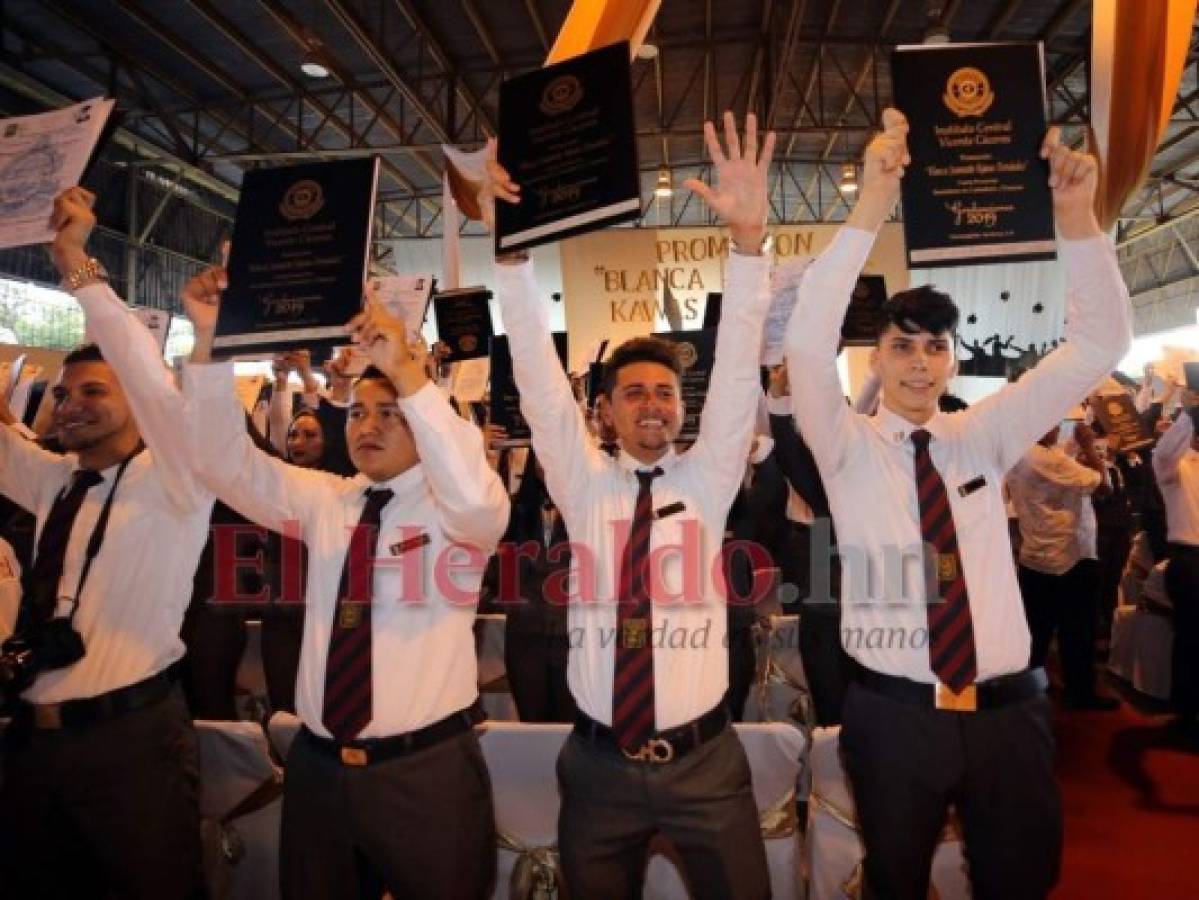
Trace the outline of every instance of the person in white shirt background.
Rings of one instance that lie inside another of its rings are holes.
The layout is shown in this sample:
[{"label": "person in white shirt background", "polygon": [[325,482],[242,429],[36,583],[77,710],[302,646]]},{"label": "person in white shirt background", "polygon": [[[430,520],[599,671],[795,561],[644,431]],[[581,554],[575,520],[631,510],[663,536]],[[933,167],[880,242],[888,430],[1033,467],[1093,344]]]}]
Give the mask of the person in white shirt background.
[{"label": "person in white shirt background", "polygon": [[839,330],[854,286],[881,225],[895,208],[905,167],[913,163],[906,148],[907,120],[891,108],[883,113],[883,132],[866,148],[860,196],[844,227],[805,274],[785,340],[794,415],[822,473],[842,555],[842,640],[858,665],[842,713],[841,749],[854,792],[865,851],[864,870],[867,896],[919,900],[927,898],[931,860],[951,803],[959,813],[974,896],[980,900],[1046,897],[1059,877],[1062,809],[1053,774],[1053,740],[1044,672],[1029,668],[1030,640],[1013,563],[1001,487],[1004,474],[1035,441],[1063,418],[1121,360],[1131,341],[1129,304],[1111,244],[1098,227],[1092,207],[1097,181],[1095,160],[1062,144],[1054,128],[1043,144],[1068,289],[1067,340],[1018,382],[956,414],[941,414],[937,403],[955,369],[956,305],[930,287],[901,292],[887,303],[871,365],[883,385],[882,406],[872,418],[856,414],[846,406],[836,364]]},{"label": "person in white shirt background", "polygon": [[1097,525],[1091,497],[1110,490],[1106,464],[1097,456],[1094,433],[1084,421],[1074,424],[1073,437],[1080,451],[1076,460],[1059,442],[1061,427],[1053,428],[1019,460],[1007,476],[1007,487],[1016,511],[1021,534],[1018,577],[1032,640],[1030,665],[1040,667],[1046,664],[1052,638],[1057,635],[1065,690],[1063,701],[1071,707],[1111,711],[1120,705],[1116,698],[1095,693],[1094,651],[1098,614],[1098,576]]},{"label": "person in white shirt background", "polygon": [[[714,162],[716,186],[687,182],[728,225],[732,242],[714,364],[697,440],[684,454],[673,449],[683,418],[680,359],[673,345],[655,337],[632,338],[613,351],[603,372],[601,415],[617,436],[618,454],[612,458],[594,442],[558,358],[527,253],[497,256],[497,295],[508,336],[521,405],[547,485],[575,547],[568,611],[572,639],[567,681],[580,713],[557,764],[562,804],[557,835],[567,887],[573,897],[639,897],[648,844],[655,831],[672,840],[696,898],[767,897],[770,885],[745,753],[731,727],[724,699],[729,686],[726,597],[718,585],[723,537],[730,506],[743,480],[761,391],[758,361],[768,301],[767,178],[775,137],[767,134],[759,151],[756,118],[748,115],[743,147],[731,113],[726,113],[723,148],[711,123],[705,125],[706,142]],[[495,159],[493,147],[481,204],[492,219],[493,198],[519,204],[519,188]],[[682,553],[665,551],[687,541]]]},{"label": "person in white shirt background", "polygon": [[1153,466],[1166,508],[1169,545],[1166,587],[1173,608],[1175,633],[1172,660],[1172,698],[1178,717],[1176,725],[1185,735],[1199,738],[1199,394],[1188,389],[1182,396],[1183,408],[1176,420],[1159,440],[1153,455]]},{"label": "person in white shirt background", "polygon": [[9,428],[0,428],[0,491],[38,516],[38,537],[18,629],[75,629],[82,640],[83,656],[71,664],[45,667],[25,690],[4,740],[4,779],[0,791],[0,883],[6,896],[115,896],[139,898],[191,898],[202,894],[195,732],[174,671],[184,652],[179,629],[192,592],[192,577],[207,534],[213,499],[184,465],[182,406],[155,340],[108,286],[103,268],[85,250],[95,220],[92,194],[74,187],[56,198],[51,259],[85,311],[89,332],[99,344],[68,353],[54,394],[56,430],[68,455],[51,455]]}]

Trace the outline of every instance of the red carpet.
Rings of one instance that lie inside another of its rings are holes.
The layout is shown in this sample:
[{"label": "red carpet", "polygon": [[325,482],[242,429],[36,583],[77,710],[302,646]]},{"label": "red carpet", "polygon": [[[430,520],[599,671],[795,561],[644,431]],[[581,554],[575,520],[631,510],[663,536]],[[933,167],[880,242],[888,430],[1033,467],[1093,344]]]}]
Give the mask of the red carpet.
[{"label": "red carpet", "polygon": [[1064,804],[1065,844],[1061,881],[1054,900],[1169,900],[1199,897],[1199,741],[1186,742],[1168,730],[1166,716],[1142,714],[1127,704],[1114,713],[1057,712],[1058,770]]}]

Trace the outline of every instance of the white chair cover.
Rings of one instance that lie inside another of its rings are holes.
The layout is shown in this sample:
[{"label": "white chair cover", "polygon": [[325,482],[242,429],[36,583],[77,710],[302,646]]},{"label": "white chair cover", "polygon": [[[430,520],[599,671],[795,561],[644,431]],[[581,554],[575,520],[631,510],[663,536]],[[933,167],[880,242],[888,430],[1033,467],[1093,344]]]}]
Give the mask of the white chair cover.
[{"label": "white chair cover", "polygon": [[1174,630],[1172,620],[1160,613],[1122,605],[1114,611],[1108,663],[1109,671],[1131,684],[1136,691],[1167,701],[1171,694],[1171,673]]},{"label": "white chair cover", "polygon": [[[282,775],[271,760],[265,735],[257,723],[198,721],[196,725],[200,760],[200,812],[203,819],[220,820],[267,780]],[[272,900],[279,896],[278,863],[281,799],[276,799],[264,807],[230,823],[245,850],[241,860],[230,867],[226,897],[242,900]]]},{"label": "white chair cover", "polygon": [[[856,823],[856,812],[849,783],[841,766],[839,754],[839,728],[818,728],[813,732],[810,758],[812,786],[804,851],[810,900],[854,900],[861,896],[861,861],[864,854]],[[941,900],[954,900],[971,897],[961,841],[944,837],[933,856],[930,895],[934,889]]]},{"label": "white chair cover", "polygon": [[292,743],[300,730],[301,723],[297,716],[291,713],[281,711],[273,713],[267,724],[267,733],[269,737],[270,745],[274,750],[277,757],[285,763]]}]

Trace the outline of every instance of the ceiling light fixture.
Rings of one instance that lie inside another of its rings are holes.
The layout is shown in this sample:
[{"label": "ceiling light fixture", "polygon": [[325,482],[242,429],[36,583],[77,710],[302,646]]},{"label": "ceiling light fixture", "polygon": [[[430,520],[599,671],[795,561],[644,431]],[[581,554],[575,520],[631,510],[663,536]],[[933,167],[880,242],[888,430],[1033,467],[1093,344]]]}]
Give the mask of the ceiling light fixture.
[{"label": "ceiling light fixture", "polygon": [[853,163],[845,163],[842,167],[842,173],[839,188],[842,193],[853,193],[858,190],[858,186],[856,168]]},{"label": "ceiling light fixture", "polygon": [[654,44],[648,42],[644,42],[637,48],[636,55],[638,59],[647,61],[655,59],[659,54],[659,48]]},{"label": "ceiling light fixture", "polygon": [[662,198],[668,198],[672,196],[673,192],[673,187],[670,169],[665,166],[659,167],[657,181],[654,190],[655,197]]},{"label": "ceiling light fixture", "polygon": [[300,66],[302,73],[310,78],[321,79],[329,77],[330,73],[328,68],[310,51],[304,58]]}]

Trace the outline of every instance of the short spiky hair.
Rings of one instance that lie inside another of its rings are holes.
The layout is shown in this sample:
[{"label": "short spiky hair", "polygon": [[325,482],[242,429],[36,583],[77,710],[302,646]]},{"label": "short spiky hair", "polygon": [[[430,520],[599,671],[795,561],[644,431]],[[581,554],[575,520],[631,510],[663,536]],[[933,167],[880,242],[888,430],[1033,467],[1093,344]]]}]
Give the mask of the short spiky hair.
[{"label": "short spiky hair", "polygon": [[618,346],[609,357],[604,366],[600,389],[600,393],[610,398],[615,387],[619,370],[628,365],[640,362],[650,362],[659,364],[669,369],[681,380],[683,368],[676,346],[673,342],[653,336],[631,338]]},{"label": "short spiky hair", "polygon": [[104,358],[98,346],[94,343],[88,343],[79,346],[69,352],[63,359],[62,365],[65,366],[77,363],[92,362],[105,362]]},{"label": "short spiky hair", "polygon": [[909,335],[923,331],[936,335],[956,332],[959,320],[959,309],[947,294],[937,291],[932,286],[927,285],[894,294],[879,310],[877,339],[881,338],[888,328],[893,325]]}]

